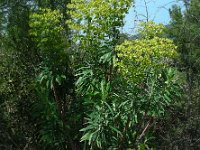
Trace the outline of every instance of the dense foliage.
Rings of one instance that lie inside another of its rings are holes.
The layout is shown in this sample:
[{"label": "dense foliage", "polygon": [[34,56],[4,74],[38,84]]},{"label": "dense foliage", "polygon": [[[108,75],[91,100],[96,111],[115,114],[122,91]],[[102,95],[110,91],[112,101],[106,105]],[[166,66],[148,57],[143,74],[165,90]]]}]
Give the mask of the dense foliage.
[{"label": "dense foliage", "polygon": [[184,1],[185,7],[184,12],[179,6],[174,6],[170,9],[171,21],[169,25],[157,24],[152,21],[139,23],[137,34],[134,38],[121,32],[125,16],[133,5],[133,0],[45,0],[27,0],[9,1],[1,0],[0,4],[1,8],[0,15],[0,76],[0,150],[26,150],[30,149],[37,150],[97,150],[137,150],[170,149],[190,149],[195,150],[200,148],[200,141],[199,112],[200,108],[199,95],[199,87],[200,25],[200,5],[199,0]]},{"label": "dense foliage", "polygon": [[161,139],[162,143],[160,146],[160,149],[168,148],[171,149],[175,148],[180,149],[199,149],[200,147],[199,134],[200,136],[199,117],[200,104],[199,97],[200,99],[199,87],[199,65],[200,55],[199,50],[200,42],[200,9],[200,4],[199,0],[184,0],[185,7],[185,11],[178,6],[174,5],[170,11],[171,21],[166,31],[169,37],[174,40],[175,43],[178,47],[177,52],[179,53],[180,59],[176,65],[181,73],[181,78],[184,83],[183,89],[184,93],[181,98],[180,102],[176,103],[174,107],[170,108],[169,113],[169,117],[166,118],[161,122],[162,126],[162,131],[159,132],[163,135],[157,139]]}]

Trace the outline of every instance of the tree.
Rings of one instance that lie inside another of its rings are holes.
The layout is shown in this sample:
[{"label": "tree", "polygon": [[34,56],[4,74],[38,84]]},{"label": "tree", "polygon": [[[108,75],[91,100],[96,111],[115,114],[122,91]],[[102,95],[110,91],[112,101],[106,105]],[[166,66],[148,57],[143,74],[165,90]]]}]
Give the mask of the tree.
[{"label": "tree", "polygon": [[[159,131],[161,136],[164,138],[158,138],[163,142],[157,141],[161,143],[160,148],[163,149],[166,147],[170,149],[174,147],[181,149],[199,149],[198,135],[199,135],[200,128],[198,127],[199,123],[198,119],[199,113],[199,105],[200,107],[199,98],[199,58],[200,54],[199,47],[200,34],[199,25],[200,14],[199,7],[199,0],[184,0],[186,8],[184,10],[177,6],[173,6],[170,10],[171,21],[168,26],[167,33],[170,38],[174,40],[175,44],[178,46],[177,51],[180,56],[180,60],[177,62],[177,66],[180,71],[182,75],[181,79],[183,83],[184,93],[181,100],[177,103],[173,107],[169,109],[169,115],[165,120],[161,121],[162,131]],[[166,134],[163,134],[166,130]],[[168,128],[170,125],[170,129]]]},{"label": "tree", "polygon": [[[1,1],[1,13],[3,17],[1,24],[2,28],[1,33],[3,33],[1,36],[1,81],[2,81],[0,85],[1,93],[0,93],[2,101],[1,105],[2,115],[3,120],[5,120],[5,128],[1,128],[3,137],[7,137],[3,142],[3,149],[9,148],[10,149],[15,148],[22,149],[28,142],[30,140],[34,130],[29,126],[31,122],[29,117],[30,113],[30,109],[24,109],[26,108],[30,108],[31,100],[35,99],[34,93],[32,93],[33,87],[31,86],[33,82],[35,72],[34,68],[38,61],[37,53],[28,33],[29,27],[28,22],[29,18],[30,6],[26,1],[20,0],[22,1]],[[6,142],[4,145],[4,141]]]}]

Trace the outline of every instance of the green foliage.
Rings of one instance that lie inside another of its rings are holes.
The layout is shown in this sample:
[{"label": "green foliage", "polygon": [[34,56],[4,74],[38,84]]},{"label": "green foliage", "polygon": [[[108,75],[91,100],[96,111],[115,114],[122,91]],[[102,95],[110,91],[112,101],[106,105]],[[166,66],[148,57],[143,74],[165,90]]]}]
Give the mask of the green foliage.
[{"label": "green foliage", "polygon": [[[180,96],[180,89],[175,75],[176,71],[167,65],[171,61],[167,60],[174,57],[176,53],[175,51],[176,47],[171,40],[165,38],[155,37],[151,37],[148,35],[142,38],[131,41],[127,41],[116,47],[118,54],[118,61],[117,65],[118,69],[119,80],[113,79],[114,85],[104,79],[101,80],[96,76],[94,71],[89,68],[81,68],[84,70],[77,76],[81,75],[77,81],[77,84],[83,97],[88,101],[94,103],[93,110],[89,111],[86,120],[86,127],[81,130],[85,133],[80,141],[87,141],[91,149],[101,148],[102,149],[132,149],[136,148],[140,149],[148,144],[148,142],[144,142],[150,140],[151,136],[150,128],[154,127],[157,119],[164,115],[166,107],[171,105],[175,96]],[[122,84],[122,86],[117,86],[114,84]],[[148,33],[152,36],[150,29]],[[152,23],[149,24],[151,25],[157,26]],[[159,29],[159,36],[161,32]]]},{"label": "green foliage", "polygon": [[70,26],[72,29],[79,30],[83,30],[84,34],[85,33],[91,32],[90,39],[94,37],[103,38],[107,35],[112,34],[112,28],[121,27],[123,24],[123,19],[128,10],[132,3],[132,1],[130,0],[119,1],[115,0],[110,0],[109,2],[105,1],[97,0],[83,1],[85,0],[78,1],[80,0],[75,0],[71,2],[73,3],[68,5],[68,8],[73,9],[70,12],[72,20],[69,20]]},{"label": "green foliage", "polygon": [[[90,63],[97,65],[102,62],[106,64],[110,62],[111,64],[114,53],[114,48],[119,39],[119,28],[123,26],[123,19],[128,10],[132,4],[132,0],[126,0],[122,1],[114,0],[109,1],[101,0],[93,0],[87,1],[83,0],[79,1],[74,0],[71,4],[68,5],[70,16],[71,14],[71,19],[67,20],[67,23],[74,33],[73,40],[76,43],[78,43],[78,47],[81,51],[81,55],[85,61],[89,59]],[[108,60],[103,60],[103,57],[107,59]]]},{"label": "green foliage", "polygon": [[177,51],[181,59],[177,63],[177,67],[181,72],[181,77],[182,87],[184,91],[181,97],[181,100],[174,104],[173,107],[168,108],[168,113],[165,119],[159,121],[160,126],[161,128],[156,131],[158,141],[154,144],[158,145],[158,149],[173,149],[175,146],[179,149],[199,149],[200,147],[198,135],[200,134],[199,121],[199,111],[200,105],[199,101],[200,97],[199,92],[199,67],[200,42],[199,44],[200,38],[199,22],[200,18],[199,0],[184,0],[185,8],[183,9],[176,5],[172,7],[170,11],[171,21],[167,28],[166,32],[170,38],[174,40],[174,43],[178,46]]},{"label": "green foliage", "polygon": [[1,141],[0,142],[0,149],[22,149],[29,141],[32,137],[34,130],[31,120],[30,115],[30,108],[32,103],[35,99],[35,96],[33,92],[34,73],[35,73],[34,67],[37,65],[38,61],[34,45],[28,33],[29,27],[28,23],[29,17],[30,5],[26,4],[28,2],[22,1],[14,1],[12,0],[8,2],[4,1],[0,1],[2,18],[1,27],[1,34],[0,41],[1,45],[0,52],[0,98],[1,107],[0,114],[1,114],[2,126],[0,128]]},{"label": "green foliage", "polygon": [[62,16],[59,11],[54,10],[54,11],[49,10],[51,9],[40,9],[39,12],[31,14],[30,18],[30,22],[29,24],[31,28],[30,31],[30,35],[34,38],[32,39],[36,42],[37,46],[40,50],[41,55],[46,58],[49,59],[51,59],[52,53],[54,53],[54,57],[52,59],[54,60],[49,60],[50,62],[59,58],[60,53],[64,53],[64,49],[66,45],[64,45],[64,37],[63,35],[64,29],[61,25],[61,22]]},{"label": "green foliage", "polygon": [[42,69],[44,70],[39,74],[38,79],[38,81],[42,87],[46,87],[48,89],[53,89],[54,85],[55,84],[62,85],[65,80],[66,80],[66,76],[64,75],[58,75],[54,76],[52,71],[50,71],[48,67]]},{"label": "green foliage", "polygon": [[140,29],[139,32],[143,38],[130,41],[126,41],[117,47],[116,50],[117,50],[119,59],[118,66],[122,74],[125,75],[128,80],[135,80],[137,83],[137,80],[143,79],[145,74],[149,71],[147,70],[156,69],[154,70],[159,69],[163,67],[165,67],[166,64],[170,62],[170,59],[176,56],[176,47],[171,40],[166,38],[160,37],[159,36],[163,35],[163,29],[164,29],[163,25],[157,25],[152,22],[148,22],[148,23],[142,25],[144,30]]},{"label": "green foliage", "polygon": [[40,144],[44,145],[44,148],[53,149],[67,149],[70,144],[73,145],[71,137],[72,139],[76,135],[66,135],[65,133],[69,132],[69,128],[72,123],[68,124],[65,123],[72,117],[67,115],[71,111],[71,107],[73,91],[73,76],[71,71],[70,73],[69,63],[69,59],[67,51],[69,44],[64,35],[64,28],[61,22],[63,17],[60,12],[56,10],[46,9],[40,9],[35,13],[30,14],[30,20],[29,24],[31,28],[30,28],[29,32],[33,40],[37,46],[41,60],[39,67],[37,67],[38,75],[36,79],[36,85],[38,101],[34,103],[32,111],[33,115],[33,118],[36,123],[36,128],[38,133],[37,138]]},{"label": "green foliage", "polygon": [[[132,38],[120,30],[124,23],[124,17],[133,3],[132,0],[47,0],[16,1],[10,0],[8,4],[5,0],[0,2],[2,10],[0,12],[0,28],[1,32],[0,37],[0,119],[0,149],[17,149],[82,150],[94,149],[111,150],[137,150],[170,149],[199,148],[198,142],[199,124],[198,116],[199,108],[199,58],[199,5],[198,0],[185,1],[187,7],[185,13],[175,5],[170,12],[172,19],[170,26],[166,26],[152,22],[140,23],[137,35]],[[185,94],[181,93],[184,86]],[[182,56],[178,62],[178,56]]]},{"label": "green foliage", "polygon": [[161,24],[156,24],[152,21],[148,21],[150,22],[141,22],[140,25],[140,29],[139,27],[138,32],[140,35],[141,36],[146,39],[151,39],[155,37],[163,37],[164,35],[164,31],[165,27],[164,25],[160,23]]},{"label": "green foliage", "polygon": [[141,87],[138,87],[131,85],[123,89],[124,94],[120,93],[113,93],[113,95],[107,95],[106,99],[101,100],[101,104],[96,104],[95,109],[86,118],[87,126],[80,131],[84,131],[84,136],[82,137],[82,141],[88,141],[88,144],[90,144],[92,149],[98,147],[101,149],[109,149],[135,148],[144,142],[146,142],[142,140],[145,138],[149,139],[152,136],[148,135],[149,130],[145,130],[146,127],[151,128],[155,125],[156,119],[163,116],[165,112],[166,107],[170,105],[173,101],[176,96],[180,96],[180,88],[176,81],[177,80],[175,76],[176,72],[170,69],[171,70],[163,70],[162,75],[150,74],[147,79],[145,85]]},{"label": "green foliage", "polygon": [[64,132],[65,132],[64,125],[61,119],[60,118],[55,101],[49,96],[49,92],[48,90],[44,88],[37,91],[38,98],[37,102],[36,102],[33,104],[31,112],[32,112],[34,121],[37,129],[36,134],[37,142],[42,144],[45,149],[52,149],[50,148],[57,149],[65,149],[64,144],[66,138]]},{"label": "green foliage", "polygon": [[198,21],[200,16],[199,13],[199,1],[197,0],[191,0],[184,14],[181,12],[181,8],[177,6],[172,7],[171,12],[170,10],[171,19],[172,17],[171,23],[168,28],[168,32],[171,38],[173,38],[178,47],[178,52],[180,53],[181,59],[181,64],[179,65],[183,66],[182,69],[186,70],[188,69],[188,65],[192,66],[190,67],[194,73],[198,73],[199,63],[200,50],[199,49],[199,38],[200,40],[199,32],[200,34],[199,25],[199,21]]}]

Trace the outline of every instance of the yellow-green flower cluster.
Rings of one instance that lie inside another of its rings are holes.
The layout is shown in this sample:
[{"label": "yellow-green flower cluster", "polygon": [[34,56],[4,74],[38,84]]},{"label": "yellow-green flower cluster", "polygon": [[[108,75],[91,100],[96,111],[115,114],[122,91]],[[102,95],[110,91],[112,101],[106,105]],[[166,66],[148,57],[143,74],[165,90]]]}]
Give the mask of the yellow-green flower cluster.
[{"label": "yellow-green flower cluster", "polygon": [[123,20],[125,13],[127,13],[132,3],[132,0],[72,0],[72,3],[67,6],[68,7],[70,11],[69,12],[72,19],[68,20],[66,22],[72,30],[79,31],[79,36],[81,32],[82,34],[82,40],[81,38],[82,41],[84,36],[88,39],[86,40],[92,39],[99,38],[97,39],[102,39],[109,35],[112,27],[121,27],[123,24]]},{"label": "yellow-green flower cluster", "polygon": [[143,27],[143,30],[140,30],[140,34],[141,33],[143,38],[138,39],[129,41],[126,41],[117,47],[116,50],[117,50],[119,59],[118,64],[121,73],[127,77],[133,80],[137,80],[141,78],[143,78],[143,76],[147,70],[151,68],[155,69],[159,69],[161,67],[165,67],[168,63],[170,59],[175,57],[176,55],[177,57],[176,48],[177,48],[174,44],[172,40],[166,38],[160,37],[158,36],[163,34],[163,25],[157,25],[152,22],[148,22],[150,23],[146,23]]},{"label": "yellow-green flower cluster", "polygon": [[41,47],[46,47],[46,49],[52,48],[53,49],[57,49],[62,42],[62,35],[64,30],[61,24],[62,15],[59,11],[55,10],[54,11],[50,9],[38,9],[40,10],[36,13],[32,13],[30,16],[30,23],[29,21],[30,29],[30,34],[34,40],[38,45],[39,49]]},{"label": "yellow-green flower cluster", "polygon": [[161,24],[156,24],[152,21],[147,22],[149,23],[143,22],[141,22],[140,25],[141,28],[138,29],[138,33],[144,37],[144,38],[148,38],[157,37],[155,36],[160,37],[164,35],[163,29],[164,31],[165,27],[164,25],[160,23]]}]

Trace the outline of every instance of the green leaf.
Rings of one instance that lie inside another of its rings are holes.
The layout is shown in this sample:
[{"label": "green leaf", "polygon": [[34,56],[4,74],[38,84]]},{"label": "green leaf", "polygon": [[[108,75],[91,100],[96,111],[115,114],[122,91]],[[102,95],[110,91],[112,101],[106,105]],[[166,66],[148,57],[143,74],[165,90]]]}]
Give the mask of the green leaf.
[{"label": "green leaf", "polygon": [[61,76],[57,75],[56,77],[56,81],[60,86],[62,84],[62,80]]},{"label": "green leaf", "polygon": [[122,133],[116,128],[110,125],[108,126],[114,131],[122,136]]}]

